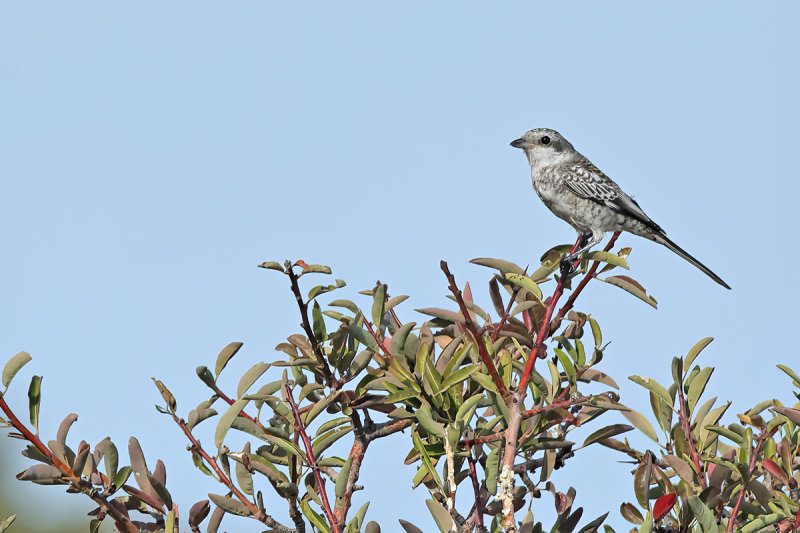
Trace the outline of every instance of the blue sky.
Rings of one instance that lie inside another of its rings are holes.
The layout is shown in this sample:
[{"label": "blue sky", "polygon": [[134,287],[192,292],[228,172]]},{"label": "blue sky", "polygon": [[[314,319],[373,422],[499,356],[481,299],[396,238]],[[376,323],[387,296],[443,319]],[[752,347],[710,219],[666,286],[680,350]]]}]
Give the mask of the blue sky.
[{"label": "blue sky", "polygon": [[[736,413],[769,396],[790,403],[789,385],[774,364],[798,365],[792,343],[796,264],[798,107],[800,54],[795,26],[800,10],[795,3],[708,2],[662,6],[637,2],[593,3],[362,3],[176,2],[9,2],[0,7],[0,235],[4,251],[0,267],[0,359],[27,349],[35,359],[10,393],[22,410],[30,372],[44,375],[42,426],[47,436],[70,411],[81,414],[71,438],[97,442],[108,434],[122,447],[130,434],[138,436],[148,457],[166,460],[171,489],[183,509],[219,488],[194,472],[177,428],[151,406],[159,399],[149,377],[163,379],[186,412],[206,396],[193,372],[233,339],[246,344],[229,371],[230,384],[257,360],[274,360],[274,346],[299,328],[285,278],[255,267],[260,261],[289,258],[327,264],[350,285],[339,295],[353,297],[380,278],[394,294],[412,294],[401,314],[419,322],[413,308],[449,305],[438,261],[446,258],[460,282],[469,281],[484,303],[489,272],[467,261],[484,255],[532,265],[549,246],[575,239],[572,229],[545,210],[530,188],[528,162],[507,144],[531,127],[554,127],[622,186],[675,241],[714,270],[735,289],[727,292],[665,248],[629,235],[619,242],[632,246],[631,272],[659,301],[658,312],[604,283],[590,284],[579,307],[599,320],[610,345],[603,368],[621,384],[623,401],[647,411],[646,395],[624,377],[637,373],[668,381],[670,360],[706,335],[717,337],[700,361],[717,367],[707,393],[733,400]],[[376,445],[363,473],[373,502],[369,516],[393,531],[398,517],[432,529],[421,491],[409,491],[413,470],[400,464],[408,445],[400,440]],[[604,448],[578,457],[557,483],[578,488],[578,500],[592,517],[611,509],[610,524],[625,528],[618,503],[633,499],[628,469]],[[83,511],[91,506],[50,488],[27,488],[20,494],[49,495]],[[543,517],[553,508],[547,497],[535,502]]]}]

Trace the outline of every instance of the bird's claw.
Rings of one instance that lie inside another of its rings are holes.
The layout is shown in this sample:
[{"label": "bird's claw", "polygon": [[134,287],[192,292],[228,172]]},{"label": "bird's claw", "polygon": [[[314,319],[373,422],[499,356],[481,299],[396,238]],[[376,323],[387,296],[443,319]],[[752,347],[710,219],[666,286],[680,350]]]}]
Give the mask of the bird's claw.
[{"label": "bird's claw", "polygon": [[574,263],[574,258],[571,254],[567,254],[563,256],[559,264],[560,268],[560,272],[562,277],[563,278],[575,271],[576,267]]}]

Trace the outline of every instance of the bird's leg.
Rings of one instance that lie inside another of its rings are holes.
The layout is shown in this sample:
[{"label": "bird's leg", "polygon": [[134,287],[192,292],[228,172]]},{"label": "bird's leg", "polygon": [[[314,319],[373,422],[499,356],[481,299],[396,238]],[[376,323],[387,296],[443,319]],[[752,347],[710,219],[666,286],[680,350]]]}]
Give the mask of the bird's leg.
[{"label": "bird's leg", "polygon": [[562,263],[567,262],[571,265],[580,255],[602,241],[603,237],[603,233],[588,231],[579,233],[580,239],[579,249],[574,252],[565,255],[562,259]]}]

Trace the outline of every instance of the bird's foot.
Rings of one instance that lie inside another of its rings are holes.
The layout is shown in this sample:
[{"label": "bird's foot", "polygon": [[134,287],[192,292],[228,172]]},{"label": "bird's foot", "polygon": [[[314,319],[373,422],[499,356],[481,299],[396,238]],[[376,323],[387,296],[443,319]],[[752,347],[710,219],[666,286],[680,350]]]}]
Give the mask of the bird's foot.
[{"label": "bird's foot", "polygon": [[567,254],[562,257],[559,264],[561,276],[564,278],[572,273],[576,270],[576,266],[574,263],[576,256],[573,254]]}]

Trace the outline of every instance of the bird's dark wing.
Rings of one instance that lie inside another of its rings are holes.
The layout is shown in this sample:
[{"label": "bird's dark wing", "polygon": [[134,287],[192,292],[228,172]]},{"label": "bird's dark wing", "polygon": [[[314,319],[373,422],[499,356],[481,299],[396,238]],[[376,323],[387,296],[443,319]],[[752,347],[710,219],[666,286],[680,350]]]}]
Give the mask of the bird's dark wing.
[{"label": "bird's dark wing", "polygon": [[568,164],[561,168],[561,174],[567,188],[580,197],[594,201],[621,213],[635,218],[658,232],[663,233],[662,229],[651,219],[647,216],[635,200],[620,189],[618,185],[588,160],[584,160],[578,164]]}]

